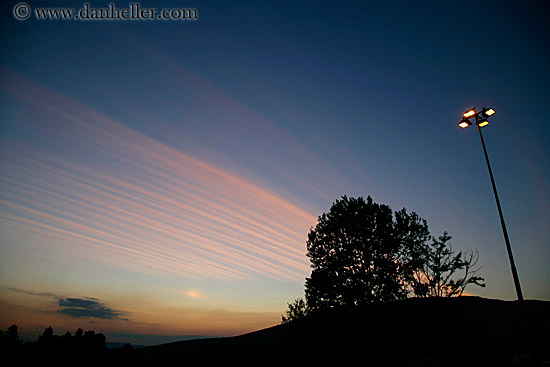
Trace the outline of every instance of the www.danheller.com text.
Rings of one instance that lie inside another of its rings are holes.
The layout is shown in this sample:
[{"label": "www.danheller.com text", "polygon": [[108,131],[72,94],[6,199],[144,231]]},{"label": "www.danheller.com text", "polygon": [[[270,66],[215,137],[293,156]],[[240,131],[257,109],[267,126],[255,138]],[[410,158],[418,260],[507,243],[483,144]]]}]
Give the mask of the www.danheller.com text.
[{"label": "www.danheller.com text", "polygon": [[84,3],[81,9],[52,7],[50,8],[35,8],[31,10],[30,6],[25,3],[20,3],[14,7],[13,12],[14,16],[20,20],[26,20],[33,12],[37,20],[158,20],[198,20],[198,10],[194,8],[167,8],[161,9],[150,7],[143,7],[138,3],[130,3],[128,6],[119,8],[113,3],[109,3],[107,7],[93,7],[88,3]]}]

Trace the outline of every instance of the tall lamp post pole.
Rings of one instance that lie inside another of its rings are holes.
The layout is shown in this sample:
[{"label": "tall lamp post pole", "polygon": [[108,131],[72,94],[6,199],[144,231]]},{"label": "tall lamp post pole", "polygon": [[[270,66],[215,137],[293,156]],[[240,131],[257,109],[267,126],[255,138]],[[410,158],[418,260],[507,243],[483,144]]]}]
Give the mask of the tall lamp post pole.
[{"label": "tall lamp post pole", "polygon": [[474,117],[477,126],[487,165],[496,202],[501,224],[510,264],[518,300],[523,301],[523,297],[518,275],[514,260],[512,251],[505,223],[498,195],[496,186],[492,172],[488,155],[482,134],[481,128],[489,124],[488,117],[496,113],[492,108],[483,108],[481,112],[477,112],[474,107],[463,114],[463,118],[459,125],[461,128],[465,128],[471,125],[470,119]]}]

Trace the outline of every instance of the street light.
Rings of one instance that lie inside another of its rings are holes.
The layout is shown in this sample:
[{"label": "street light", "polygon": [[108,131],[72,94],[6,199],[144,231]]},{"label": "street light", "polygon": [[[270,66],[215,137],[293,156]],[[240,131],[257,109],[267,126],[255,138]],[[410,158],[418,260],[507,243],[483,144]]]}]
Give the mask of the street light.
[{"label": "street light", "polygon": [[458,124],[461,128],[465,128],[473,124],[469,121],[470,120],[464,119]]},{"label": "street light", "polygon": [[489,125],[488,118],[497,112],[491,108],[484,108],[478,113],[474,107],[463,114],[463,118],[458,125],[462,128],[465,128],[472,125],[470,121],[471,117],[475,117],[475,121],[477,126],[483,149],[489,173],[498,210],[509,259],[514,282],[518,300],[523,301],[523,297],[517,272],[514,261],[511,247],[499,199],[487,152],[481,131],[481,127]]}]

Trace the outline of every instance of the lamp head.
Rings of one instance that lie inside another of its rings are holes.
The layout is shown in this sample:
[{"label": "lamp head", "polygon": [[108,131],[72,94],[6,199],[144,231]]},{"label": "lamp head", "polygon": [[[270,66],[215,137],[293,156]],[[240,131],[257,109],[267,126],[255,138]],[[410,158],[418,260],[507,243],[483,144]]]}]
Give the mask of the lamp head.
[{"label": "lamp head", "polygon": [[485,118],[481,118],[483,119],[479,119],[477,123],[479,127],[485,127],[483,126],[489,125],[489,121]]},{"label": "lamp head", "polygon": [[475,114],[476,116],[476,110],[477,109],[473,108],[469,110],[465,112],[464,111],[463,117],[465,118],[469,118],[474,116]]},{"label": "lamp head", "polygon": [[462,128],[465,128],[473,124],[469,121],[470,120],[464,119],[463,120],[462,119],[458,125],[459,126]]},{"label": "lamp head", "polygon": [[482,110],[482,114],[486,117],[492,116],[492,115],[496,113],[496,111],[494,109],[490,108],[483,108]]}]

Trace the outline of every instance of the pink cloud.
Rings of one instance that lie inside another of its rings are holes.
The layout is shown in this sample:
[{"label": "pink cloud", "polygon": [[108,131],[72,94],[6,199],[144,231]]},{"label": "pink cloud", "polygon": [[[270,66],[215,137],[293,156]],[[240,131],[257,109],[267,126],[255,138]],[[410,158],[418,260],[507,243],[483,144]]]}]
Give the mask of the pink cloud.
[{"label": "pink cloud", "polygon": [[166,272],[190,276],[225,277],[232,278],[262,276],[302,280],[308,269],[304,243],[306,234],[317,218],[284,198],[235,174],[197,159],[134,130],[102,112],[18,74],[9,73],[3,88],[27,103],[36,113],[43,113],[41,124],[48,124],[50,129],[64,132],[63,140],[55,141],[43,150],[6,140],[1,142],[5,153],[2,157],[2,187],[6,189],[1,201],[2,213],[0,219],[2,228],[27,233],[34,231],[59,240],[57,250],[61,254],[69,245],[82,257],[138,271]]}]

